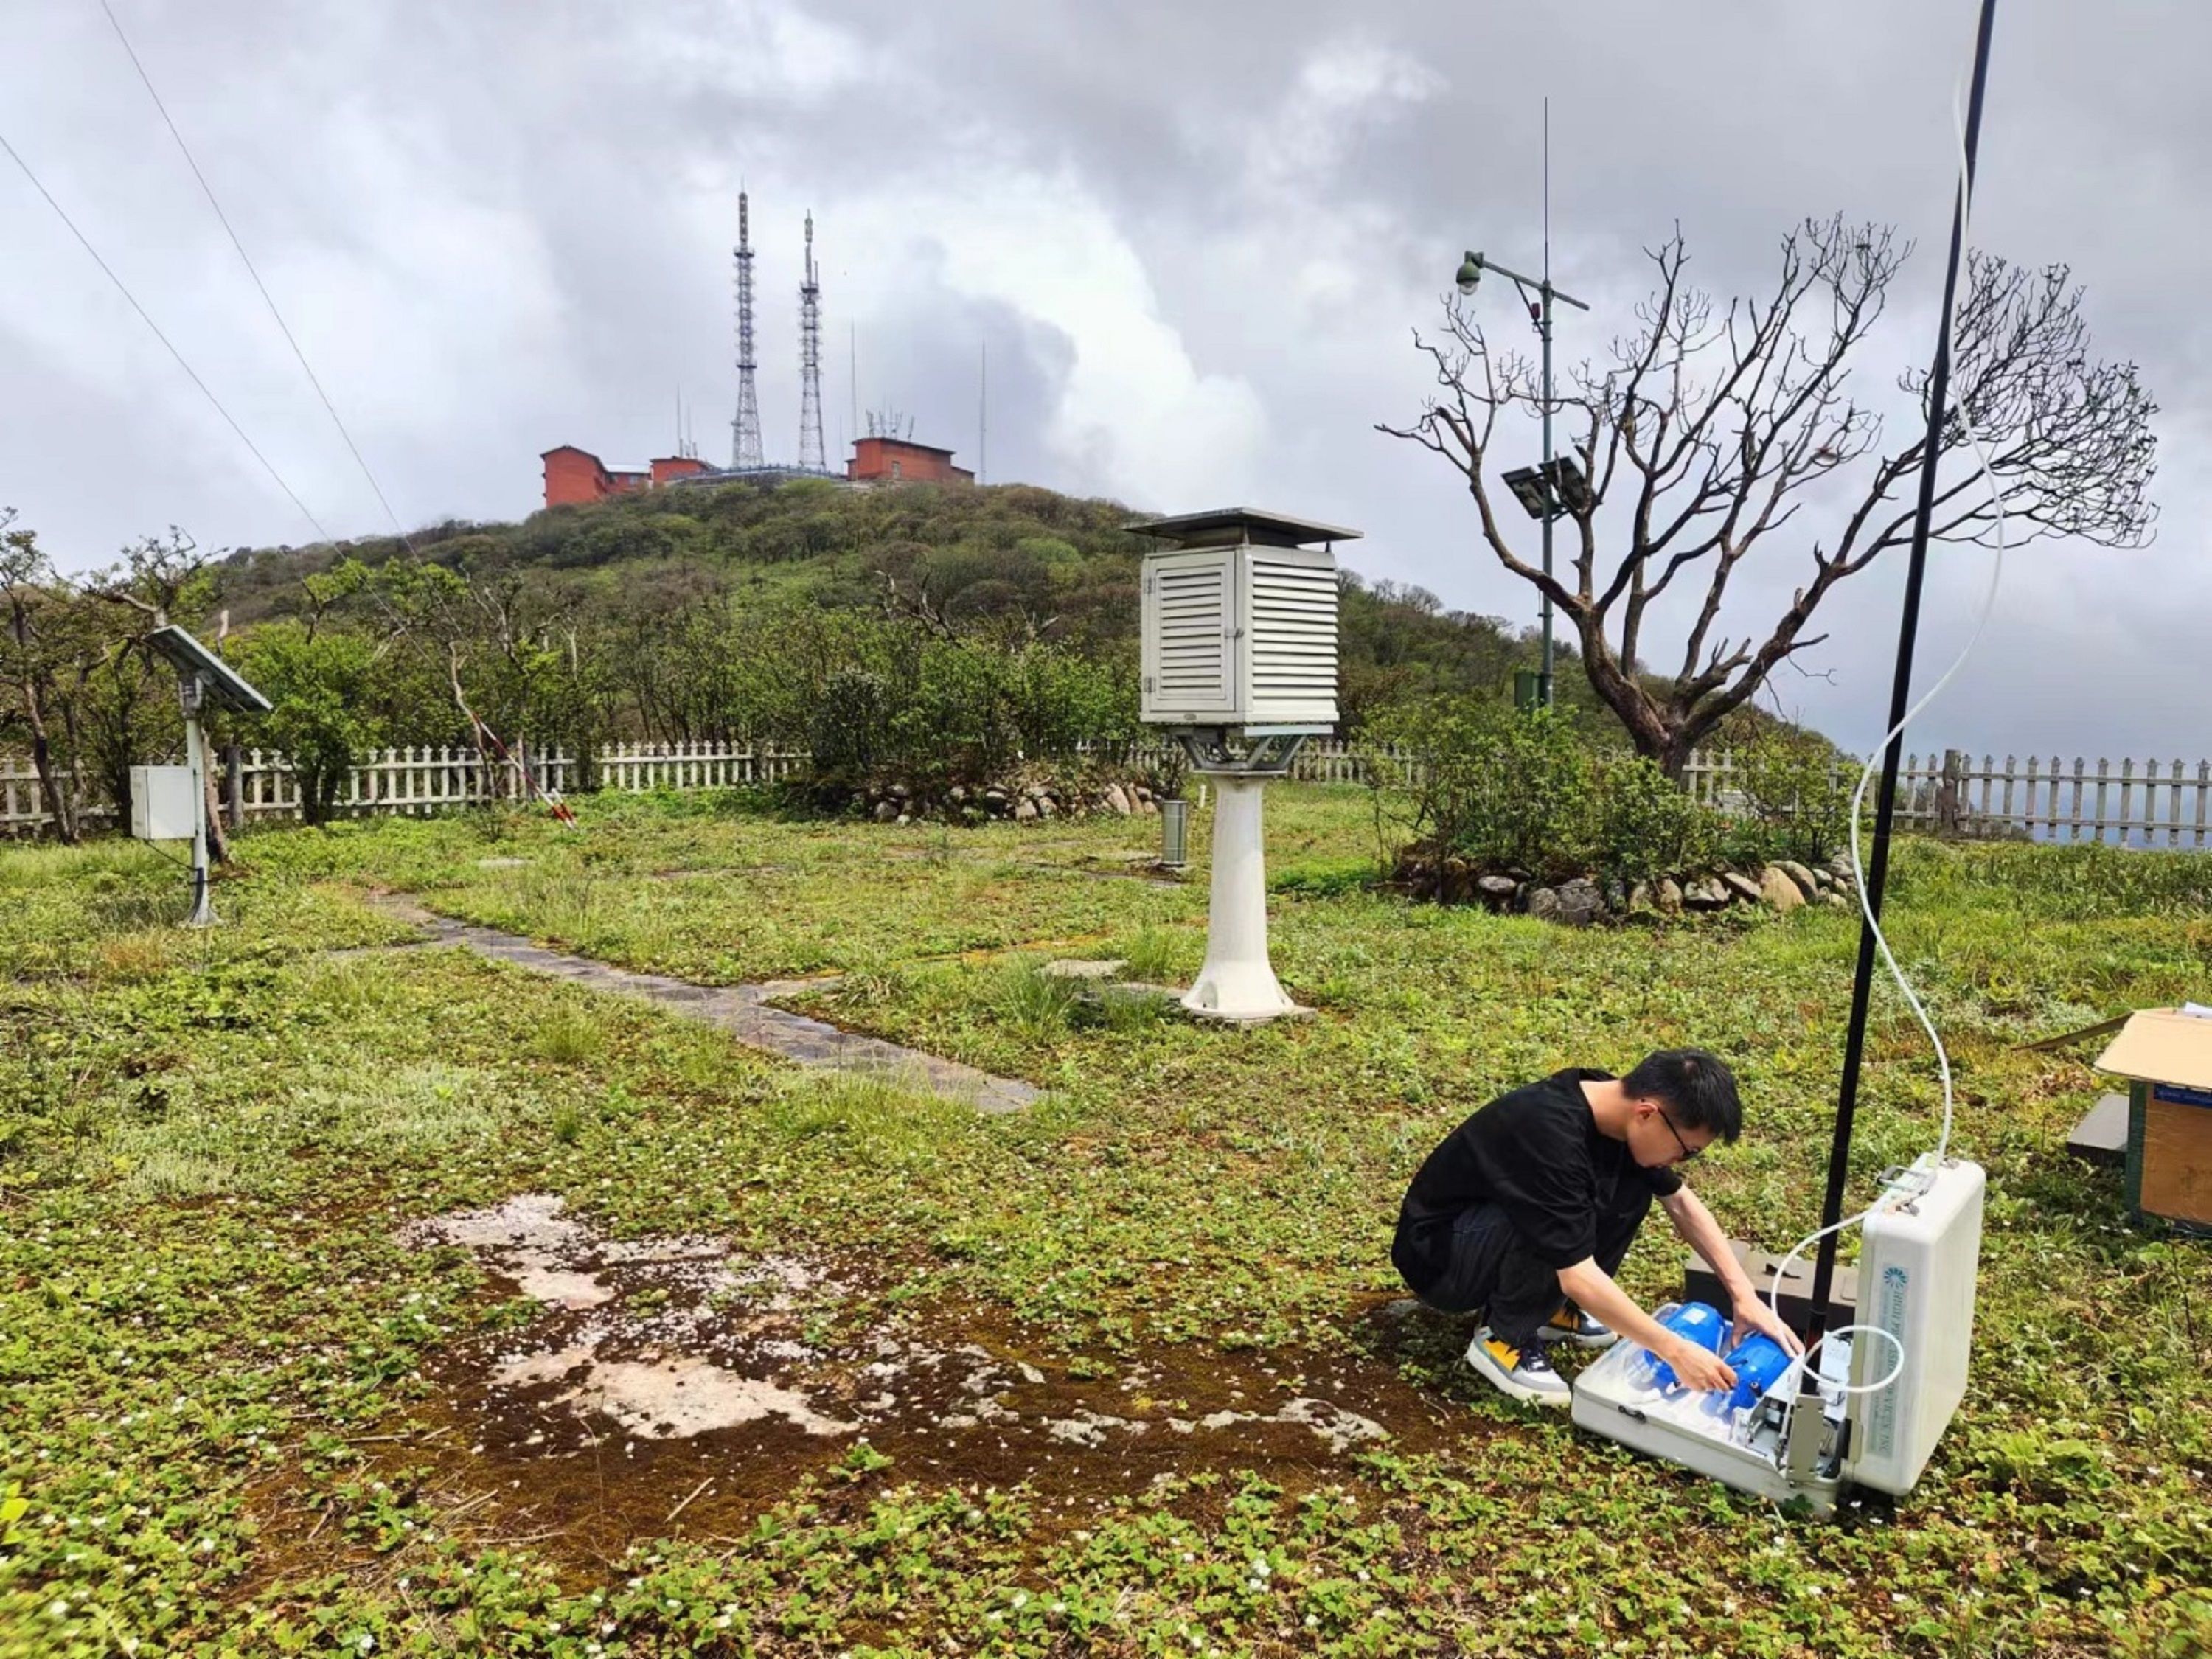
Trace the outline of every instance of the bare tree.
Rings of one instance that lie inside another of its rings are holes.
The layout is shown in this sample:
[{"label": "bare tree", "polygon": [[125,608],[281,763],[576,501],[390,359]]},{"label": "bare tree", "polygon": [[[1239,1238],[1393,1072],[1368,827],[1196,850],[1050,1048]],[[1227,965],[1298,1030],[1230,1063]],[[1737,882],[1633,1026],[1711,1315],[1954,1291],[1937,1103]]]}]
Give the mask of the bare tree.
[{"label": "bare tree", "polygon": [[[0,635],[0,684],[9,696],[9,705],[0,711],[0,730],[19,722],[31,741],[33,763],[56,836],[72,845],[80,839],[73,704],[61,691],[59,682],[66,665],[70,641],[55,639],[58,621],[67,632],[73,599],[30,530],[11,528],[17,514],[12,507],[0,507],[0,601],[6,611],[4,635]],[[58,756],[54,723],[58,717],[69,728]]]},{"label": "bare tree", "polygon": [[[1554,400],[1589,489],[1565,503],[1567,558],[1549,576],[1517,550],[1497,511],[1489,460],[1500,411],[1540,409],[1541,383],[1524,356],[1495,353],[1455,296],[1446,296],[1447,337],[1416,340],[1443,388],[1412,426],[1378,428],[1440,453],[1466,478],[1486,544],[1507,569],[1546,593],[1577,637],[1590,684],[1623,722],[1637,748],[1678,777],[1692,750],[1783,664],[1826,640],[1807,628],[1827,593],[1890,549],[1909,542],[1924,441],[1926,374],[1910,370],[1899,383],[1923,408],[1910,442],[1885,446],[1881,415],[1854,396],[1849,380],[1910,249],[1889,228],[1837,219],[1807,222],[1782,240],[1777,278],[1764,299],[1735,299],[1723,310],[1686,282],[1686,249],[1680,231],[1652,251],[1657,288],[1637,310],[1638,331],[1613,342],[1610,368],[1580,368]],[[1951,405],[1940,428],[1933,538],[1989,544],[1995,516],[1969,447],[1968,418],[2007,494],[2008,542],[2064,536],[2120,549],[2147,543],[2154,514],[2146,492],[2156,463],[2151,402],[2133,364],[2091,362],[2080,293],[2063,265],[2033,271],[1970,252],[1954,326]],[[1719,632],[1729,583],[1753,550],[1768,544],[1806,560],[1805,577],[1778,617],[1741,632]],[[1673,677],[1650,672],[1643,655],[1651,608],[1678,585],[1695,605]]]}]

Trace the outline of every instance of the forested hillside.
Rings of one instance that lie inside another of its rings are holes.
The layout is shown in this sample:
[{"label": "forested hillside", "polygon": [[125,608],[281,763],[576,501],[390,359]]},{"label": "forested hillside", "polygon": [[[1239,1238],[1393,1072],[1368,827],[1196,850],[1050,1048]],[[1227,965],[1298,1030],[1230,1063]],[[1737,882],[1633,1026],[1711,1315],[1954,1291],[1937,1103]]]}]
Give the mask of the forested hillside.
[{"label": "forested hillside", "polygon": [[[342,625],[398,625],[374,590],[416,560],[457,576],[513,634],[604,659],[603,718],[623,735],[673,739],[724,735],[752,723],[726,693],[726,656],[738,637],[767,628],[792,643],[835,616],[896,624],[927,640],[1066,652],[1123,680],[1134,672],[1138,562],[1146,543],[1121,528],[1137,514],[1124,506],[1021,485],[952,489],[920,484],[860,491],[811,479],[774,487],[689,488],[541,512],[514,525],[447,523],[400,539],[366,539],[339,549],[240,550],[216,565],[215,598],[238,627],[331,612]],[[1450,612],[1424,591],[1360,580],[1357,543],[1345,547],[1343,702],[1350,729],[1388,705],[1441,691],[1509,696],[1514,668],[1535,664],[1534,637],[1497,619]],[[1609,726],[1610,716],[1589,706],[1569,649],[1559,673],[1561,702]]]}]

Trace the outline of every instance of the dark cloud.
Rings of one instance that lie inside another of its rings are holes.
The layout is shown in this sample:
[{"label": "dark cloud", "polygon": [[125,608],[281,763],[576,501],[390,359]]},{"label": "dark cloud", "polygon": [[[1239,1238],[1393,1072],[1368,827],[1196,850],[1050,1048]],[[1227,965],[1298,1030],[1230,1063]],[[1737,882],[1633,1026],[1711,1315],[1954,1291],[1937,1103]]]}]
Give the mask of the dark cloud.
[{"label": "dark cloud", "polygon": [[[1278,5],[735,3],[246,7],[238,0],[112,0],[403,518],[514,516],[535,503],[538,451],[564,441],[633,460],[671,446],[681,395],[704,453],[726,453],[732,386],[728,254],[741,181],[756,205],[763,422],[772,452],[796,447],[795,302],[800,216],[814,209],[826,288],[825,422],[833,441],[852,422],[847,341],[859,337],[860,404],[909,412],[917,434],[975,457],[977,345],[991,351],[991,472],[1169,509],[1243,497],[1366,528],[1357,562],[1474,610],[1522,617],[1533,604],[1476,544],[1462,492],[1439,463],[1371,429],[1417,410],[1425,386],[1407,330],[1428,324],[1459,250],[1475,245],[1526,269],[1540,258],[1540,99],[1551,93],[1554,270],[1597,309],[1562,326],[1562,356],[1599,355],[1646,284],[1641,249],[1682,225],[1702,283],[1724,295],[1763,281],[1778,235],[1807,213],[1891,220],[1923,245],[1899,290],[1880,374],[1926,356],[1950,193],[1951,101],[1972,42],[1970,3],[1449,8],[1286,0]],[[2212,676],[2192,642],[2212,622],[2194,528],[2212,490],[2197,441],[2212,424],[2212,333],[2196,295],[2212,254],[2200,202],[2212,120],[2197,85],[2212,24],[2196,10],[2007,0],[1995,55],[1977,240],[2023,261],[2069,261],[2087,285],[2100,349],[2139,360],[2164,407],[2163,536],[2142,555],[2046,546],[2021,556],[1983,650],[1929,731],[1972,747],[2203,750]],[[0,172],[0,492],[75,566],[174,520],[209,544],[301,540],[312,534],[13,172]],[[343,534],[385,528],[381,514],[269,323],[96,7],[0,9],[0,131],[24,154],[325,524]],[[1839,595],[1816,678],[1778,682],[1784,704],[1860,743],[1884,704],[1900,564]],[[1930,588],[1925,660],[1956,649],[1978,598],[1981,555],[1942,556]],[[1745,623],[1795,582],[1802,549],[1781,548],[1744,586]]]}]

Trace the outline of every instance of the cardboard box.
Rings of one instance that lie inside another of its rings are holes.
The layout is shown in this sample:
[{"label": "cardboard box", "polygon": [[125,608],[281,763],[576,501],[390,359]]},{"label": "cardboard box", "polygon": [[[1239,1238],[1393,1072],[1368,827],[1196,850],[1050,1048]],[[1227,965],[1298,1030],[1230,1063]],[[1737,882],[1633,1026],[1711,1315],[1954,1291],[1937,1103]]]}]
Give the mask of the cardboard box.
[{"label": "cardboard box", "polygon": [[2212,1235],[2212,1015],[2174,1009],[2153,1009],[2136,1012],[2095,1062],[2098,1068],[2130,1079],[2124,1176],[2126,1195],[2138,1218],[2160,1218],[2192,1233]]}]

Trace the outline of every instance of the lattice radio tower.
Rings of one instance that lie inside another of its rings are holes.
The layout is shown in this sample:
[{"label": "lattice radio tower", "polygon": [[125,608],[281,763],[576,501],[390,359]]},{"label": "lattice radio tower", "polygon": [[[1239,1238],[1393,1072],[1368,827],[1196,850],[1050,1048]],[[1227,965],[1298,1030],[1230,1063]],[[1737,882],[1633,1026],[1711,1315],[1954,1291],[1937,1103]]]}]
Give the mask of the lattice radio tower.
[{"label": "lattice radio tower", "polygon": [[737,365],[739,376],[737,410],[732,424],[732,468],[738,471],[757,470],[765,465],[757,397],[753,317],[752,252],[749,234],[749,204],[746,194],[741,191],[739,209],[739,240],[734,251],[738,336]]},{"label": "lattice radio tower", "polygon": [[801,470],[825,473],[828,470],[822,422],[820,380],[820,289],[814,259],[811,211],[805,217],[805,276],[800,289],[801,406],[798,466]]}]

